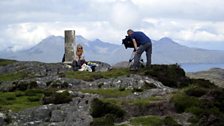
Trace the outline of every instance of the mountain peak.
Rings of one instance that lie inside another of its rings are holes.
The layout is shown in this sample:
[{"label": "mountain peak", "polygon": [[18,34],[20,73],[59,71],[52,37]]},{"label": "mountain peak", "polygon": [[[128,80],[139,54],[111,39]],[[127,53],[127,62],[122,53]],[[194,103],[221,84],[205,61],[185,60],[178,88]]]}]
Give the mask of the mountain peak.
[{"label": "mountain peak", "polygon": [[76,35],[76,38],[82,39],[86,39],[81,35]]},{"label": "mountain peak", "polygon": [[158,41],[165,42],[174,42],[171,38],[167,37],[164,37],[162,38]]}]

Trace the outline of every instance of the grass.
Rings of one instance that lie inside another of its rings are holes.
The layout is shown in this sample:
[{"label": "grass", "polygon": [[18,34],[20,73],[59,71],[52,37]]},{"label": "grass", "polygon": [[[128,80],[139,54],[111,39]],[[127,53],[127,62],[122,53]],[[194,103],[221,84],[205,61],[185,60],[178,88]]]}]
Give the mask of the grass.
[{"label": "grass", "polygon": [[17,62],[14,60],[10,60],[4,59],[0,59],[0,66],[4,66]]},{"label": "grass", "polygon": [[85,72],[73,71],[68,71],[65,73],[65,77],[70,78],[80,79],[83,80],[88,81],[92,81],[97,79],[106,78],[114,78],[125,75],[129,75],[129,70],[124,68],[120,69],[112,69],[111,71],[101,72],[92,72],[92,73],[84,71]]},{"label": "grass", "polygon": [[101,100],[96,98],[96,99],[93,100],[91,106],[91,114],[94,118],[97,117],[102,117],[108,114],[112,114],[116,116],[117,117],[123,117],[125,113],[120,107],[108,102],[105,102]]},{"label": "grass", "polygon": [[[23,92],[25,91],[6,92],[0,92],[0,110],[6,110],[19,111],[24,110],[24,109],[33,107],[41,105],[41,101],[40,101],[42,97],[43,93],[41,91],[35,90],[26,90],[28,91]],[[32,92],[32,94],[28,93],[31,92]]]},{"label": "grass", "polygon": [[85,89],[80,91],[84,93],[97,94],[102,95],[102,96],[111,98],[115,97],[114,98],[120,97],[124,97],[129,95],[132,94],[132,90],[127,90],[121,91],[118,89]]},{"label": "grass", "polygon": [[162,119],[158,116],[140,116],[142,117],[137,117],[130,119],[130,124],[136,126],[162,126],[163,124],[163,123]]},{"label": "grass", "polygon": [[100,100],[104,102],[105,102],[109,103],[114,104],[121,107],[122,106],[124,101],[122,99],[116,98],[101,98]]},{"label": "grass", "polygon": [[114,121],[117,119],[121,119],[125,116],[126,112],[122,109],[121,108],[121,107],[111,103],[102,101],[102,100],[96,98],[92,100],[90,114],[91,112],[92,117],[94,118],[92,124],[91,122],[91,126],[95,126],[108,125],[108,126],[113,125]]},{"label": "grass", "polygon": [[134,99],[127,101],[128,104],[133,105],[143,106],[148,105],[152,102],[158,101],[163,99],[162,98],[161,96],[151,96],[153,97],[143,98]]},{"label": "grass", "polygon": [[158,116],[151,115],[149,116],[142,116],[131,118],[129,121],[130,124],[136,126],[182,126],[178,124],[172,117],[168,116],[164,117],[166,118]]},{"label": "grass", "polygon": [[27,74],[26,74],[22,72],[16,72],[12,73],[8,73],[2,74],[0,76],[0,80],[3,81],[9,81],[20,80],[26,78]]},{"label": "grass", "polygon": [[174,104],[177,111],[179,113],[185,112],[187,109],[195,106],[199,106],[200,102],[198,98],[191,96],[186,95],[185,93],[179,92],[175,94],[174,95],[171,100]]},{"label": "grass", "polygon": [[102,98],[100,99],[101,101],[109,103],[114,104],[121,107],[123,106],[130,105],[142,106],[146,106],[153,102],[158,101],[164,99],[160,96],[151,96],[153,97],[144,98],[132,99],[112,98]]}]

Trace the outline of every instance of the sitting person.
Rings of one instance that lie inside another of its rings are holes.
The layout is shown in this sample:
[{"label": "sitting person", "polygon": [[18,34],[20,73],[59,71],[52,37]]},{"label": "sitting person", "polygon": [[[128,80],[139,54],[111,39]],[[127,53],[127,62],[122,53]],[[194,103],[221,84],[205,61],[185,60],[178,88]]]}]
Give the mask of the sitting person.
[{"label": "sitting person", "polygon": [[96,65],[90,62],[86,62],[84,57],[84,53],[83,46],[79,44],[78,43],[76,50],[75,57],[74,55],[74,60],[72,64],[74,72],[75,71],[87,71],[91,72],[96,70],[95,69]]}]

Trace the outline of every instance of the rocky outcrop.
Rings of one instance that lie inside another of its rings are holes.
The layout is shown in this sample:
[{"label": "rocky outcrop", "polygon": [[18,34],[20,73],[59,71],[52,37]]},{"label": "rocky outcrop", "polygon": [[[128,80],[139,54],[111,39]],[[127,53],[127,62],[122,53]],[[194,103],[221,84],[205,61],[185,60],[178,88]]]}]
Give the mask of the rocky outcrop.
[{"label": "rocky outcrop", "polygon": [[187,77],[188,76],[191,78],[199,79],[203,79],[210,80],[212,82],[216,85],[220,87],[224,88],[224,69],[218,68],[215,68],[211,69],[207,71],[203,71],[192,73],[187,73]]},{"label": "rocky outcrop", "polygon": [[74,96],[72,101],[68,103],[64,104],[50,104],[28,109],[17,113],[9,113],[10,121],[11,123],[7,124],[10,126],[21,126],[19,125],[28,126],[42,126],[46,125],[51,126],[89,126],[89,125],[92,120],[92,118],[89,113],[90,109],[90,102],[92,99],[97,97],[96,95],[84,94],[83,94],[79,92],[72,92],[73,97]]},{"label": "rocky outcrop", "polygon": [[[170,123],[176,121],[176,124],[187,126],[191,125],[189,119],[197,118],[196,124],[207,124],[217,120],[218,124],[222,124],[221,122],[223,110],[221,106],[223,102],[223,90],[215,86],[208,81],[198,79],[190,79],[185,76],[185,72],[177,65],[153,65],[146,69],[142,69],[136,72],[130,72],[125,68],[112,70],[109,64],[97,62],[94,63],[100,64],[96,70],[101,72],[89,73],[72,72],[70,68],[63,64],[59,63],[49,64],[37,62],[16,62],[11,64],[0,66],[0,93],[4,94],[5,99],[0,100],[6,103],[0,105],[0,125],[17,126],[23,125],[26,126],[76,126],[101,125],[106,124],[111,125],[115,123],[129,122],[127,124],[131,124],[131,117],[152,116],[156,116],[162,119],[172,117]],[[36,107],[30,108],[25,107],[16,112],[6,105],[9,103],[13,106],[13,102],[18,100],[22,100],[26,99],[28,103],[37,103]],[[210,115],[205,117],[198,113],[204,107]],[[214,116],[208,112],[219,109],[221,112]],[[11,79],[6,76],[19,76],[18,80],[16,77]],[[81,79],[77,79],[79,75],[86,76]],[[90,78],[85,81],[85,77]],[[167,123],[162,122],[166,126]],[[207,118],[211,121],[206,121]],[[109,70],[109,72],[102,72]],[[187,87],[183,89],[180,88]]]},{"label": "rocky outcrop", "polygon": [[[8,73],[19,72],[23,72],[27,74],[27,76],[43,77],[48,76],[53,76],[60,75],[64,72],[72,69],[68,67],[66,67],[66,65],[62,63],[49,63],[33,62],[24,62],[20,61],[22,62],[15,62],[15,63],[4,66],[0,66],[0,73]],[[112,67],[108,64],[103,62],[97,61],[90,61],[97,64],[96,71],[107,71],[112,69]]]}]

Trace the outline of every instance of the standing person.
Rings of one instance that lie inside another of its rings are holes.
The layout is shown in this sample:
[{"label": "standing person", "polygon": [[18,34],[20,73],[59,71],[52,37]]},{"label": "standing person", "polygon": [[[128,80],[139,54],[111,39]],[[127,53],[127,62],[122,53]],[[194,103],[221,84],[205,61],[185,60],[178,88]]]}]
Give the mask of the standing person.
[{"label": "standing person", "polygon": [[[134,63],[131,67],[130,70],[138,70],[140,66],[140,60],[141,56],[144,51],[146,52],[146,56],[147,60],[146,66],[150,66],[151,65],[151,61],[152,47],[151,39],[142,32],[140,31],[134,31],[131,29],[130,28],[127,32],[128,36],[130,36],[134,45],[134,50],[135,54],[134,59]],[[137,42],[140,46],[138,48],[137,46]]]}]

